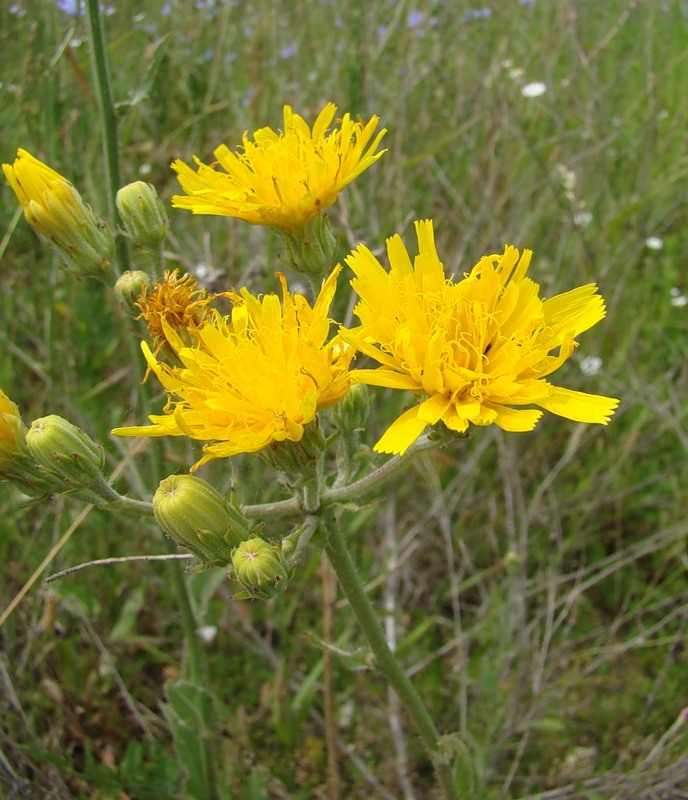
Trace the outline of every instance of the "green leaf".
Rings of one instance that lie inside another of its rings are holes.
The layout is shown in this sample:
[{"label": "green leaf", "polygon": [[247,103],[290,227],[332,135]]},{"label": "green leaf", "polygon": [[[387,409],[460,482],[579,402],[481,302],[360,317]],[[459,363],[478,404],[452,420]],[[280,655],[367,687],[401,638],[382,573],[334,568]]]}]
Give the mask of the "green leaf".
[{"label": "green leaf", "polygon": [[111,631],[110,636],[110,641],[126,641],[130,636],[135,626],[138,616],[146,601],[144,586],[140,585],[134,589],[126,600],[123,606],[118,619]]},{"label": "green leaf", "polygon": [[138,87],[131,92],[126,100],[117,104],[118,111],[124,111],[139,104],[148,97],[165,53],[165,47],[171,35],[167,33],[157,44],[153,53],[153,56],[143,77]]},{"label": "green leaf", "polygon": [[217,724],[215,702],[211,693],[203,687],[184,680],[179,680],[166,684],[167,703],[162,704],[162,709],[172,731],[175,753],[185,775],[185,790],[184,797],[190,800],[217,800],[219,796],[210,752],[212,736]]}]

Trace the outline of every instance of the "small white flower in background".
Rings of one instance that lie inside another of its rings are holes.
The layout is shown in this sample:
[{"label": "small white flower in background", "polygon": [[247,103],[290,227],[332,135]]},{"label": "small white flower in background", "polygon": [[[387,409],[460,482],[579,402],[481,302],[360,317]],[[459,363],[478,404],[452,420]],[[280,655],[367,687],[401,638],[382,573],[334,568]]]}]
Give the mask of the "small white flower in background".
[{"label": "small white flower in background", "polygon": [[599,372],[603,364],[602,359],[596,356],[585,356],[580,361],[580,368],[582,373],[587,376],[596,376]]},{"label": "small white flower in background", "polygon": [[546,84],[539,82],[532,82],[524,85],[521,89],[521,94],[527,98],[534,98],[542,96],[547,90]]},{"label": "small white flower in background", "polygon": [[578,212],[574,214],[573,220],[575,225],[582,228],[587,227],[591,223],[593,219],[593,215],[591,212],[583,210]]},{"label": "small white flower in background", "polygon": [[189,271],[196,277],[201,284],[205,285],[209,285],[220,278],[223,274],[221,269],[218,269],[209,264],[203,262],[199,262],[191,267]]},{"label": "small white flower in background", "polygon": [[218,630],[217,626],[213,625],[204,625],[197,628],[197,634],[201,640],[205,644],[210,644],[216,637]]},{"label": "small white flower in background", "polygon": [[645,245],[648,249],[657,251],[663,249],[663,241],[660,237],[650,236],[645,241]]},{"label": "small white flower in background", "polygon": [[138,170],[140,176],[144,177],[150,174],[152,170],[151,164],[143,162],[139,167]]},{"label": "small white flower in background", "polygon": [[688,305],[688,297],[682,294],[680,290],[676,287],[671,288],[671,305],[675,307],[683,307]]}]

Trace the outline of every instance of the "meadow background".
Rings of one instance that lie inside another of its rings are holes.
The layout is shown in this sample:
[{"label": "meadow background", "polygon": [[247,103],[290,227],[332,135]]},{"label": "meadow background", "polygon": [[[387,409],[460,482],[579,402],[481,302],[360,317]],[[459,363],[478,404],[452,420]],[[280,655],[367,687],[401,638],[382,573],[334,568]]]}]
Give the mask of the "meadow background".
[{"label": "meadow background", "polygon": [[[432,217],[446,270],[460,274],[507,242],[536,251],[530,273],[547,296],[596,280],[608,306],[608,318],[583,336],[578,354],[556,376],[558,384],[621,398],[621,407],[607,429],[546,416],[533,433],[505,435],[488,427],[444,451],[419,457],[377,505],[350,519],[349,541],[396,649],[443,732],[458,731],[472,762],[475,798],[688,798],[686,478],[688,289],[687,144],[688,11],[681,2],[610,0],[498,0],[484,5],[456,0],[416,2],[118,0],[106,6],[105,21],[113,91],[121,106],[120,127],[123,182],[145,178],[168,200],[177,188],[169,164],[175,157],[211,159],[212,148],[266,124],[279,129],[284,102],[312,121],[327,100],[366,119],[379,113],[390,152],[345,191],[331,213],[344,255],[361,240],[377,251],[397,231],[413,244],[412,220]],[[38,583],[0,630],[0,788],[6,798],[183,798],[180,765],[162,709],[165,681],[179,674],[184,643],[174,597],[163,564],[135,564],[87,570],[51,584]],[[229,599],[226,583],[190,578],[207,665],[207,682],[221,703],[217,727],[209,733],[229,798],[328,798],[323,722],[323,655],[303,634],[322,633],[324,605],[318,554],[314,554],[279,600],[243,604]],[[105,444],[109,470],[126,458],[130,443],[107,434],[130,417],[143,359],[131,360],[132,325],[105,286],[69,277],[28,227],[7,184],[0,186],[0,385],[21,407],[25,420],[60,412]],[[0,157],[9,163],[23,146],[69,177],[95,209],[107,214],[100,128],[84,17],[78,3],[0,0]],[[431,798],[435,781],[395,700],[379,677],[335,661],[333,681],[341,798]],[[167,264],[189,270],[214,289],[247,284],[255,291],[274,290],[280,252],[270,232],[230,220],[172,211]],[[5,608],[83,507],[69,497],[31,507],[6,484],[0,487],[0,611]],[[53,562],[48,573],[88,559],[165,552],[168,546],[154,524],[92,510]],[[245,503],[279,498],[279,488],[253,460],[239,458],[204,468],[201,475],[224,489],[234,485]],[[155,488],[154,459],[145,449],[126,469],[117,487],[147,499]],[[335,642],[348,651],[363,644],[355,621],[341,602],[335,606]],[[371,424],[371,444],[407,400],[379,392]],[[166,444],[165,473],[188,469],[197,448]],[[136,93],[149,66],[158,66],[147,93]]]}]

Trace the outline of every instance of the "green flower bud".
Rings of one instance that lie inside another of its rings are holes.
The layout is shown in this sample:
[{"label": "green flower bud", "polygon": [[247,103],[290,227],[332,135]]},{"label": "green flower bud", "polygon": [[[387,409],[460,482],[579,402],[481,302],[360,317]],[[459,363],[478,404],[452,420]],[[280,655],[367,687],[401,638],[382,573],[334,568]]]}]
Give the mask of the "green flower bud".
[{"label": "green flower bud", "polygon": [[267,599],[277,596],[285,591],[287,585],[288,575],[281,551],[281,544],[267,542],[257,537],[253,537],[241,543],[233,552],[231,557],[232,565],[230,577],[236,580],[244,587],[245,591],[235,595],[239,599]]},{"label": "green flower bud", "polygon": [[63,489],[98,488],[103,486],[102,468],[104,463],[103,450],[85,432],[62,417],[55,415],[50,415],[33,421],[26,435],[26,444],[31,455],[35,461],[51,478],[56,479],[58,488]]},{"label": "green flower bud", "polygon": [[27,446],[26,439],[28,430],[21,418],[17,405],[0,389],[0,480],[9,480],[23,493],[33,497],[44,497],[59,488],[55,483],[35,461]]},{"label": "green flower bud", "polygon": [[116,295],[121,302],[133,313],[138,313],[139,309],[136,305],[144,287],[150,284],[150,278],[148,274],[140,270],[126,270],[117,280],[113,288]]},{"label": "green flower bud", "polygon": [[373,396],[367,385],[361,384],[353,384],[347,393],[331,411],[331,419],[338,430],[337,451],[337,470],[343,482],[352,480],[368,461],[370,452],[369,448],[361,442],[365,432],[369,411]]},{"label": "green flower bud", "polygon": [[373,396],[368,386],[363,384],[353,384],[344,396],[332,410],[332,419],[336,427],[345,432],[357,433],[363,430],[366,425]]},{"label": "green flower bud", "polygon": [[323,213],[311,218],[303,227],[288,231],[282,230],[278,231],[285,246],[285,260],[288,266],[294,270],[306,275],[313,280],[320,280],[332,267],[336,263],[337,243],[327,215]]},{"label": "green flower bud", "polygon": [[297,441],[285,440],[281,442],[274,442],[268,447],[261,451],[261,455],[274,469],[289,476],[291,485],[296,485],[300,476],[310,479],[316,468],[321,455],[327,447],[327,441],[323,435],[317,417],[306,425],[301,440]]},{"label": "green flower bud", "polygon": [[250,535],[251,525],[238,508],[219,493],[209,484],[196,476],[188,475],[172,475],[161,482],[153,498],[153,507],[156,520],[165,533],[183,547],[190,551],[205,563],[229,564],[233,549]]},{"label": "green flower bud", "polygon": [[167,215],[155,189],[152,185],[141,181],[137,181],[120,188],[116,196],[116,203],[125,232],[134,244],[144,250],[157,250],[162,244],[166,236],[169,225]]}]

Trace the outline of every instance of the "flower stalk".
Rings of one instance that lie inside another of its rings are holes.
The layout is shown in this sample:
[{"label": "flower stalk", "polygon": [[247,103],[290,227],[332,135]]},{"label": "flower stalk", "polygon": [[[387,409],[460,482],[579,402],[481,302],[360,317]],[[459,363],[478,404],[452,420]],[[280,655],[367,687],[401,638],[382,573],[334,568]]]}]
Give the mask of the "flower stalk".
[{"label": "flower stalk", "polygon": [[[116,195],[121,183],[120,175],[117,118],[112,96],[108,64],[105,47],[102,20],[99,0],[86,0],[88,26],[96,89],[98,97],[103,131],[103,146],[106,165],[108,211],[111,223],[116,226],[118,215],[115,201]],[[116,239],[116,247],[119,264],[119,272],[129,269],[129,258],[126,240],[121,236]]]},{"label": "flower stalk", "polygon": [[412,720],[428,755],[432,762],[446,800],[460,800],[453,778],[451,767],[446,761],[441,752],[439,733],[422,700],[401,667],[396,657],[388,646],[381,626],[367,595],[347,547],[339,526],[336,522],[327,529],[328,538],[326,548],[330,563],[375,656],[377,666],[394,689]]}]

